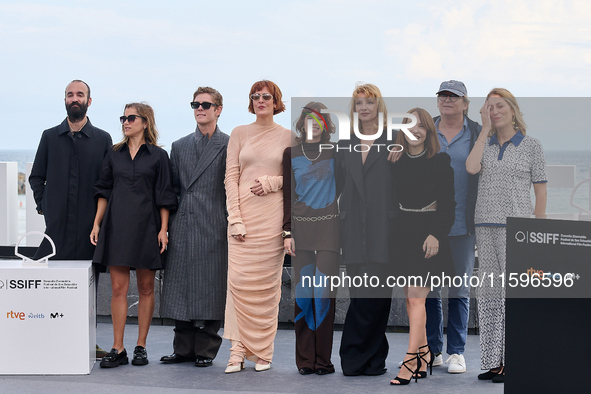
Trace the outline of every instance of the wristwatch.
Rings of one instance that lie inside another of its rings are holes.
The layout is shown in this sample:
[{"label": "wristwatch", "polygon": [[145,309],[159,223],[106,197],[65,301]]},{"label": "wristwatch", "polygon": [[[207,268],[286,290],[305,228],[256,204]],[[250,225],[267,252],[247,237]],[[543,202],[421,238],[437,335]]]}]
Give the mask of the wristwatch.
[{"label": "wristwatch", "polygon": [[283,238],[290,237],[291,237],[291,232],[289,231],[283,231],[281,234],[281,235]]}]

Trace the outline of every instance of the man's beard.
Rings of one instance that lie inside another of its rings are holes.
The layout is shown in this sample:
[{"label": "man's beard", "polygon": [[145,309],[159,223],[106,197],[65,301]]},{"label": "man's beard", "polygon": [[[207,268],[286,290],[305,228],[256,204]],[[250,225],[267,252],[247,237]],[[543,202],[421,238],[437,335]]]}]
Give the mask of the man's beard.
[{"label": "man's beard", "polygon": [[85,118],[87,111],[88,106],[88,102],[84,102],[78,103],[79,102],[74,102],[69,105],[66,104],[66,108],[68,117],[71,122],[76,122],[80,121]]}]

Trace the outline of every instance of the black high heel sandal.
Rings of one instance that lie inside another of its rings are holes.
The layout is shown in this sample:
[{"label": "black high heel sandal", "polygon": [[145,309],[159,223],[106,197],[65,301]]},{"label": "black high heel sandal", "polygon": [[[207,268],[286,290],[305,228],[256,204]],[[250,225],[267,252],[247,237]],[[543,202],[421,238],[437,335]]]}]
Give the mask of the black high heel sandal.
[{"label": "black high heel sandal", "polygon": [[[430,369],[430,375],[432,375],[432,370],[434,359],[435,358],[433,353],[427,343],[427,345],[426,345],[419,347],[419,352],[418,354],[421,360],[426,363],[427,367],[431,368]],[[426,378],[427,376],[427,371],[418,371],[418,378]],[[430,361],[428,362],[426,361],[425,356],[430,353]],[[421,352],[421,349],[425,348],[426,347],[429,349],[425,352]]]},{"label": "black high heel sandal", "polygon": [[[401,368],[404,367],[409,370],[412,374],[410,379],[405,379],[397,376],[392,380],[398,381],[400,384],[393,383],[391,380],[390,385],[408,385],[414,376],[415,381],[416,383],[418,378],[418,374],[421,364],[421,360],[418,353],[405,353],[408,355],[413,355],[415,356],[407,360],[402,362]],[[406,365],[406,364],[414,360],[418,361],[417,362],[416,368],[414,371]]]}]

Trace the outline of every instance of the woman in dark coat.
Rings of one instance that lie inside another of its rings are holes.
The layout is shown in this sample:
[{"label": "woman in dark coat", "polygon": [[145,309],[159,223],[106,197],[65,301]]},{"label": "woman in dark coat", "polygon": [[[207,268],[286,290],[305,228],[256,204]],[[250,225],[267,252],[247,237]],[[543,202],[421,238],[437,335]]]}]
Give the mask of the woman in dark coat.
[{"label": "woman in dark coat", "polygon": [[[340,196],[340,236],[342,252],[342,261],[346,266],[348,276],[378,276],[385,283],[391,263],[389,255],[388,237],[397,216],[397,205],[391,172],[392,166],[388,159],[388,146],[395,142],[386,140],[387,110],[380,91],[377,86],[370,84],[358,85],[353,94],[350,120],[354,120],[353,112],[358,112],[358,136],[351,127],[351,139],[339,141],[336,157],[337,192]],[[340,352],[342,370],[345,375],[380,375],[386,372],[385,363],[389,348],[385,333],[390,311],[392,289],[385,286],[380,288],[364,287],[350,289],[350,303],[343,329]],[[381,135],[376,140],[376,135],[381,127]]]},{"label": "woman in dark coat", "polygon": [[121,117],[123,141],[113,146],[105,157],[99,180],[95,186],[98,199],[97,212],[90,238],[96,248],[93,261],[109,267],[112,285],[111,311],[113,323],[114,342],[111,351],[101,361],[101,367],[115,367],[129,363],[123,341],[127,310],[127,298],[130,268],[136,269],[139,298],[138,311],[138,338],[132,361],[132,365],[147,365],[148,361],[145,344],[154,309],[154,288],[155,270],[162,268],[161,256],[168,242],[167,236],[169,211],[176,208],[177,199],[171,184],[170,162],[167,153],[156,145],[158,136],[152,108],[144,103],[132,103],[125,106],[125,115]]}]

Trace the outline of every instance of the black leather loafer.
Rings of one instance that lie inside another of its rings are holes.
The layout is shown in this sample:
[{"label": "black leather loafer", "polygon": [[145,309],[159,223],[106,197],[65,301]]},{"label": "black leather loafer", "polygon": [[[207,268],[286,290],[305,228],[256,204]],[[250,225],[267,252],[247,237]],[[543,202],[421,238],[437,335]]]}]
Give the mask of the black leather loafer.
[{"label": "black leather loafer", "polygon": [[505,379],[505,374],[503,373],[499,374],[498,374],[491,379],[493,383],[504,383]]},{"label": "black leather loafer", "polygon": [[478,375],[478,380],[489,380],[493,379],[497,374],[498,376],[498,372],[494,372],[490,370],[488,372],[482,373]]},{"label": "black leather loafer", "polygon": [[194,360],[188,357],[182,356],[178,354],[174,353],[173,354],[166,356],[161,357],[160,361],[163,363],[168,364],[172,364],[195,361]]},{"label": "black leather loafer", "polygon": [[324,368],[317,368],[315,371],[316,374],[319,375],[325,375],[329,374],[334,373],[334,370],[331,371],[331,370]]},{"label": "black leather loafer", "polygon": [[299,373],[302,375],[306,375],[313,374],[315,372],[314,369],[307,367],[303,367],[299,369]]},{"label": "black leather loafer", "polygon": [[140,346],[136,346],[134,350],[134,353],[132,361],[132,365],[139,366],[146,365],[149,363],[146,349],[144,347]]},{"label": "black leather loafer", "polygon": [[195,362],[195,366],[198,367],[207,367],[212,366],[213,359],[209,358],[202,357],[198,356]]},{"label": "black leather loafer", "polygon": [[112,368],[117,367],[120,365],[125,365],[129,363],[126,350],[125,349],[120,353],[118,353],[117,349],[113,348],[108,354],[103,357],[100,363],[100,368]]}]

